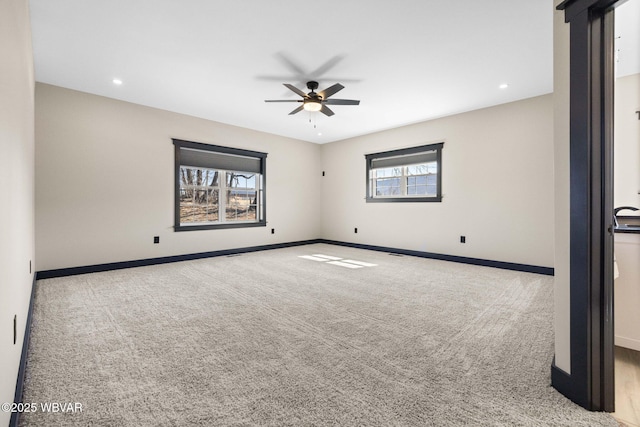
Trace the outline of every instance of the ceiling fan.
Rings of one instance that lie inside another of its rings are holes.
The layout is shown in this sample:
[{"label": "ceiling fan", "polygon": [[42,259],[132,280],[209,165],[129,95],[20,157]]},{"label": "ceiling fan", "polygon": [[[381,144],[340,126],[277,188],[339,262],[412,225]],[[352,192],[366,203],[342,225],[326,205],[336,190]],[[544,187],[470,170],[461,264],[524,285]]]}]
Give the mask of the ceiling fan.
[{"label": "ceiling fan", "polygon": [[318,87],[318,82],[314,81],[308,81],[307,88],[311,91],[307,94],[290,84],[284,83],[285,88],[286,87],[303,98],[300,100],[265,100],[265,102],[297,102],[302,104],[288,114],[293,115],[303,110],[310,111],[318,111],[330,117],[335,113],[326,105],[359,105],[360,100],[336,99],[328,99],[333,95],[344,88],[341,84],[337,83],[324,90],[316,93],[315,91]]}]

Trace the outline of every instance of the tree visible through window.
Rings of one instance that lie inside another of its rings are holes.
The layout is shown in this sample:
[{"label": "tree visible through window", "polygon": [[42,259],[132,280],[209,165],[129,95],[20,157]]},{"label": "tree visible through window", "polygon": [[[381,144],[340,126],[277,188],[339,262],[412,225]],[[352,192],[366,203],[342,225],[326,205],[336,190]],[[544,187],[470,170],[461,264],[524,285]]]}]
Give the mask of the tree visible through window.
[{"label": "tree visible through window", "polygon": [[367,202],[428,201],[441,201],[441,151],[444,143],[442,143],[366,155],[367,169]]},{"label": "tree visible through window", "polygon": [[177,231],[211,228],[223,228],[262,225],[266,224],[264,212],[264,175],[266,154],[217,146],[174,140],[176,147],[176,220],[175,227]]}]

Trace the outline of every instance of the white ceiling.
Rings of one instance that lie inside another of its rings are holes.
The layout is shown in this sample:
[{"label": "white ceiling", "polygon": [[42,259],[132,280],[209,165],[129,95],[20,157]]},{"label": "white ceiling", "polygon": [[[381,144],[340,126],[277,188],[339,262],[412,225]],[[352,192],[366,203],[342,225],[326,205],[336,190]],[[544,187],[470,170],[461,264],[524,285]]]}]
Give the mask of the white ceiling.
[{"label": "white ceiling", "polygon": [[[548,0],[464,0],[448,1],[422,0],[326,0],[322,2],[306,0],[108,0],[31,0],[31,10],[36,80],[42,82],[312,142],[325,143],[416,122],[552,92],[552,2]],[[318,80],[321,89],[340,81],[346,88],[333,97],[362,100],[360,106],[332,106],[334,117],[305,112],[288,115],[298,104],[263,102],[267,99],[299,99],[281,84],[290,83],[306,91],[305,81]],[[119,87],[112,82],[115,77],[124,81]],[[498,89],[503,82],[510,86],[506,89]]]}]

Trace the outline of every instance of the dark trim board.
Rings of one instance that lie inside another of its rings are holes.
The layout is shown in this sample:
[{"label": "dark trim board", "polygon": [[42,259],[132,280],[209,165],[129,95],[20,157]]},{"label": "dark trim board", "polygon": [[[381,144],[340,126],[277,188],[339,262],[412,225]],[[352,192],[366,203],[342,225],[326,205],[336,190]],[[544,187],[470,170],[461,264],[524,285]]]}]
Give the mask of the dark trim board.
[{"label": "dark trim board", "polygon": [[[25,327],[21,356],[14,397],[14,403],[21,403],[24,385],[24,382],[26,371],[27,360],[31,329],[32,317],[35,293],[36,285],[37,273],[33,274],[32,287],[27,317]],[[10,418],[9,427],[17,427],[19,422],[20,412],[12,412]]]},{"label": "dark trim board", "polygon": [[201,259],[267,250],[276,249],[320,243],[318,239],[311,240],[247,247],[206,252],[172,256],[118,262],[76,267],[42,271],[37,273],[37,280],[44,279],[99,272],[146,266]]},{"label": "dark trim board", "polygon": [[383,252],[406,255],[439,260],[467,264],[525,272],[554,276],[554,268],[506,262],[481,259],[452,255],[441,254],[411,250],[387,247],[328,240],[320,239],[320,243],[324,243]]},{"label": "dark trim board", "polygon": [[554,275],[554,269],[550,267],[545,267],[514,263],[473,258],[403,249],[353,243],[336,241],[324,239],[314,239],[310,240],[223,250],[173,256],[136,260],[67,268],[41,271],[37,273],[37,280],[44,279],[130,268],[215,257],[232,255],[267,250],[299,246],[318,243],[322,243],[385,252],[460,263],[517,271],[547,275]]},{"label": "dark trim board", "polygon": [[557,367],[555,363],[555,356],[551,366],[551,382],[552,386],[562,394],[566,396],[567,394],[571,393],[572,387],[572,383],[571,376],[563,370]]},{"label": "dark trim board", "polygon": [[557,367],[552,365],[552,385],[568,398],[586,409],[610,412],[614,411],[613,303],[613,111],[614,57],[613,8],[626,0],[565,0],[556,7],[562,10],[570,31],[570,121],[569,125],[570,141],[570,284],[570,374],[561,375]]}]

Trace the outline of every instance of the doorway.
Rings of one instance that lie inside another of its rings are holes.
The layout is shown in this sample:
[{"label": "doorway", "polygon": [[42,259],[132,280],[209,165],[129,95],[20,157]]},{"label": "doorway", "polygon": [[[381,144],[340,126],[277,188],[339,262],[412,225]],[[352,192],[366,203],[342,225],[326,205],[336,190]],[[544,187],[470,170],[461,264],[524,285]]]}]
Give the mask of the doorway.
[{"label": "doorway", "polygon": [[640,112],[640,36],[640,0],[629,0],[615,9],[615,86],[614,109],[614,173],[613,206],[617,218],[614,236],[615,268],[613,289],[614,299],[615,411],[612,415],[624,425],[640,427],[640,346],[640,265],[640,211],[633,210],[640,208]]},{"label": "doorway", "polygon": [[[552,385],[571,400],[590,410],[613,412],[615,408],[614,363],[614,208],[614,106],[615,58],[614,9],[626,5],[628,0],[563,0],[556,8],[564,12],[565,21],[569,26],[570,44],[570,193],[569,296],[570,362],[571,372],[567,373],[552,365]],[[632,25],[639,26],[637,21]]]},{"label": "doorway", "polygon": [[590,410],[614,412],[614,368],[614,251],[613,172],[615,51],[614,46],[614,9],[627,0],[564,0],[556,8],[563,11],[565,20],[569,27],[569,77],[570,81],[569,156],[570,193],[569,198],[569,318],[570,374],[552,365],[552,385],[576,403]]}]

